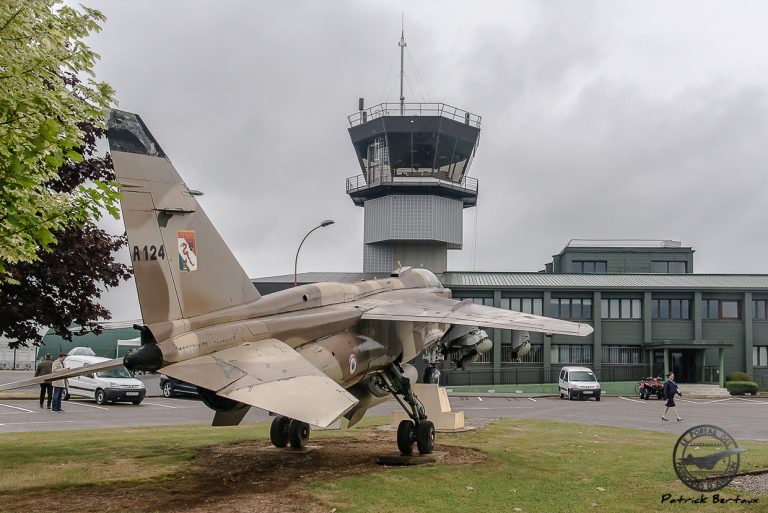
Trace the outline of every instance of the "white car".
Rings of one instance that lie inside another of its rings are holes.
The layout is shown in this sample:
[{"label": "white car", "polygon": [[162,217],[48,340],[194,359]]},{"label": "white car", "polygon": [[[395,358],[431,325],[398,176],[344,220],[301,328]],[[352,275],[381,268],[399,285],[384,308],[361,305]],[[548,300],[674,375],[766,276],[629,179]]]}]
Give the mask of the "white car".
[{"label": "white car", "polygon": [[561,370],[559,377],[559,395],[561,399],[565,398],[572,399],[577,398],[581,399],[593,397],[600,402],[601,391],[601,387],[592,370],[585,367],[564,366]]},{"label": "white car", "polygon": [[[146,389],[143,383],[136,379],[132,378],[128,370],[122,367],[79,376],[68,379],[68,393],[65,399],[74,396],[93,398],[100,405],[110,401],[114,402],[123,401],[137,405],[142,402],[146,394]],[[108,359],[95,356],[75,354],[71,354],[64,359],[65,368],[75,369],[96,363],[107,361]]]}]

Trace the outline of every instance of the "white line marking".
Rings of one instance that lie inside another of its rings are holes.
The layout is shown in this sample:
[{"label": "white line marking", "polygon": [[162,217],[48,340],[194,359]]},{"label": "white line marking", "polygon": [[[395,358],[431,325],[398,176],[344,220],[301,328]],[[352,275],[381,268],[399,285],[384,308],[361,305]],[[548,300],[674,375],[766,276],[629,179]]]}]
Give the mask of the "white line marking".
[{"label": "white line marking", "polygon": [[532,398],[527,398],[531,401],[536,402],[536,399]]},{"label": "white line marking", "polygon": [[768,404],[768,402],[764,401],[760,401],[755,399],[750,399],[735,397],[737,398],[731,398],[733,399],[741,401],[743,401],[751,403],[764,404]]},{"label": "white line marking", "polygon": [[178,407],[174,406],[167,405],[156,403],[143,402],[143,404],[148,405],[157,406],[174,409],[178,409]]},{"label": "white line marking", "polygon": [[67,423],[74,423],[77,421],[71,420],[63,420],[61,421],[45,421],[27,422],[5,423],[0,423],[0,426],[23,425],[30,424],[44,424]]},{"label": "white line marking", "polygon": [[462,407],[461,410],[491,410],[512,409],[533,409],[533,406],[500,406],[498,407]]},{"label": "white line marking", "polygon": [[71,401],[67,403],[73,406],[80,406],[94,408],[109,411],[109,408],[104,407],[96,405],[87,404],[82,402],[71,402]]},{"label": "white line marking", "polygon": [[721,402],[725,401],[729,401],[732,399],[730,398],[724,398],[726,399],[708,400],[700,400],[698,401],[686,399],[676,399],[681,402],[686,402],[694,404],[709,404]]},{"label": "white line marking", "polygon": [[647,401],[635,399],[627,398],[628,397],[619,396],[619,398],[624,400],[634,402],[643,404],[647,404]]},{"label": "white line marking", "polygon": [[34,411],[23,408],[6,404],[1,404],[0,402],[0,406],[4,406],[10,408],[20,410],[24,412],[33,413],[33,412]]},{"label": "white line marking", "polygon": [[477,397],[478,401],[482,401],[481,402],[484,400],[480,397]]}]

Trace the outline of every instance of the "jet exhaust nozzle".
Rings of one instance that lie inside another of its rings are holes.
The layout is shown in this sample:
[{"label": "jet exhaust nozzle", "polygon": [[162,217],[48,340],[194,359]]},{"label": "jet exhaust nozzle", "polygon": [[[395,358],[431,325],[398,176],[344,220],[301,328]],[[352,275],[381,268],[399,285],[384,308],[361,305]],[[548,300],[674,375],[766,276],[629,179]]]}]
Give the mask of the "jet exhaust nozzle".
[{"label": "jet exhaust nozzle", "polygon": [[163,354],[159,347],[154,342],[142,345],[136,350],[125,355],[123,359],[124,366],[130,371],[148,371],[153,372],[159,369],[163,366]]}]

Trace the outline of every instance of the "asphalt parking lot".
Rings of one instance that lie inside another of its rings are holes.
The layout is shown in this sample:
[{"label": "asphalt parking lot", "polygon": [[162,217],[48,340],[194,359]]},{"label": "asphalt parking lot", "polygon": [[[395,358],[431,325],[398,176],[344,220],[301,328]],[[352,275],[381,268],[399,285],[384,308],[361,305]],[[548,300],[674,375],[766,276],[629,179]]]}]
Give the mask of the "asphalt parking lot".
[{"label": "asphalt parking lot", "polygon": [[[534,418],[621,427],[627,427],[674,433],[681,433],[689,427],[699,424],[716,424],[738,439],[768,440],[768,398],[678,399],[678,410],[685,421],[677,423],[671,411],[668,422],[662,422],[663,400],[642,400],[632,397],[603,397],[600,403],[592,400],[578,401],[561,400],[556,397],[523,397],[479,396],[466,394],[450,396],[453,411],[464,411],[467,418]],[[148,397],[138,406],[127,403],[96,405],[93,400],[77,398],[64,403],[65,413],[54,413],[46,409],[40,409],[36,399],[0,399],[0,433],[110,428],[138,426],[192,424],[206,424],[212,421],[212,411],[199,401],[191,398],[163,398],[153,376],[147,381]],[[391,400],[370,410],[369,415],[388,415],[400,407]],[[253,408],[243,422],[266,421],[270,419],[266,412]]]}]

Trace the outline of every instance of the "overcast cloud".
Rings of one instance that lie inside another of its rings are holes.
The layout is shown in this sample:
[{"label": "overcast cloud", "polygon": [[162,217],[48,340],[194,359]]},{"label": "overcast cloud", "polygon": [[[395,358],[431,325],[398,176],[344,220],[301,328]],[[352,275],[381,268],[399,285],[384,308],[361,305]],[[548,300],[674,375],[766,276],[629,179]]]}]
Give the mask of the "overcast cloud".
[{"label": "overcast cloud", "polygon": [[[345,195],[345,178],[361,173],[348,137],[346,116],[355,112],[358,97],[365,97],[367,106],[397,100],[396,75],[401,12],[405,12],[407,101],[441,101],[483,116],[480,146],[470,174],[480,180],[478,208],[465,210],[464,250],[449,252],[450,270],[538,271],[572,238],[675,239],[694,247],[697,273],[767,273],[768,240],[764,231],[768,124],[767,4],[763,2],[677,1],[359,1],[109,1],[82,0],[109,18],[90,44],[101,56],[96,76],[115,87],[121,108],[140,114],[190,187],[206,192],[200,202],[251,277],[291,274],[296,246],[306,232],[325,218],[337,223],[312,235],[302,249],[299,271],[361,271],[363,212]],[[132,283],[106,295],[116,320],[140,316]]]}]

